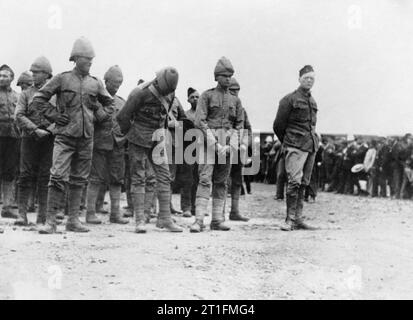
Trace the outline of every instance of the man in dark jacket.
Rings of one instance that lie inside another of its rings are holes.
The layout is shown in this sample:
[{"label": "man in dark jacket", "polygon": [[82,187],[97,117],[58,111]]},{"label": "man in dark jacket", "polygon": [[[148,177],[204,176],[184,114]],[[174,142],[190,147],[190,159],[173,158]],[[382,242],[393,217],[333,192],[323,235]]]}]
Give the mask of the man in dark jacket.
[{"label": "man in dark jacket", "polygon": [[401,191],[402,182],[404,174],[404,168],[407,160],[410,159],[413,138],[411,134],[406,134],[400,141],[396,142],[391,151],[392,159],[392,165],[391,163],[392,171],[394,197],[397,199],[401,199],[402,196]]},{"label": "man in dark jacket", "polygon": [[7,218],[17,218],[18,216],[12,211],[13,189],[13,182],[16,177],[18,169],[19,139],[19,134],[14,123],[14,114],[19,95],[10,86],[14,78],[14,72],[8,65],[2,65],[0,68],[0,180],[2,184],[2,196],[3,204],[1,214],[2,217]]},{"label": "man in dark jacket", "polygon": [[298,89],[284,97],[280,102],[276,118],[275,117],[273,128],[276,135],[283,144],[285,155],[285,165],[288,179],[287,192],[287,215],[284,223],[280,229],[287,231],[298,229],[313,230],[314,228],[304,223],[302,214],[303,208],[305,187],[309,185],[315,158],[319,145],[319,139],[315,131],[317,119],[317,105],[310,91],[314,83],[315,75],[312,66],[306,65],[299,71],[299,79],[300,85]]}]

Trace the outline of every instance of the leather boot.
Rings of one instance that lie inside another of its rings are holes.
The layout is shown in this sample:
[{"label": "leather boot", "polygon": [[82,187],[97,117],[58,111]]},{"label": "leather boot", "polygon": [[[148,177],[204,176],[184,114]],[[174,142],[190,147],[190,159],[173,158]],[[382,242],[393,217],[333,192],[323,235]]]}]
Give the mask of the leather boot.
[{"label": "leather boot", "polygon": [[195,218],[195,222],[191,225],[190,230],[191,233],[198,233],[204,230],[205,229],[204,222],[204,216],[208,209],[208,205],[209,199],[208,199],[197,197],[195,202],[196,202]]},{"label": "leather boot", "polygon": [[170,207],[170,191],[158,191],[159,209],[158,219],[157,220],[156,227],[160,228],[164,228],[171,232],[183,232],[183,229],[176,225],[171,216]]},{"label": "leather boot", "polygon": [[297,206],[297,190],[296,192],[288,194],[288,192],[286,196],[287,215],[285,221],[281,226],[280,229],[283,231],[293,231],[294,229],[294,224],[293,220],[296,214]]},{"label": "leather boot", "polygon": [[133,203],[133,207],[135,218],[136,224],[135,229],[135,233],[146,233],[145,218],[144,212],[145,198],[145,194],[143,193],[137,193],[133,192],[132,191],[131,196]]},{"label": "leather boot", "polygon": [[96,206],[99,190],[100,192],[101,184],[98,184],[90,182],[89,183],[87,187],[87,206],[86,219],[86,223],[91,224],[101,224],[102,222],[96,215]]},{"label": "leather boot", "polygon": [[297,202],[297,208],[294,221],[294,229],[298,230],[299,229],[304,230],[308,230],[312,231],[315,230],[319,230],[319,228],[311,226],[305,223],[304,224],[302,212],[303,214],[303,210],[306,186],[302,185],[301,185],[298,191]]},{"label": "leather boot", "polygon": [[47,209],[47,204],[48,190],[47,186],[39,186],[38,191],[38,212],[36,222],[38,224],[44,224],[46,223]]},{"label": "leather boot", "polygon": [[43,227],[39,229],[39,234],[53,234],[57,232],[56,215],[57,212],[61,207],[62,202],[65,198],[65,193],[57,188],[52,186],[50,186],[48,190],[47,203],[47,214],[46,223]]},{"label": "leather boot", "polygon": [[249,221],[249,218],[242,216],[239,212],[239,199],[234,199],[232,196],[231,201],[231,209],[229,217],[230,220],[237,221],[242,221],[246,222]]},{"label": "leather boot", "polygon": [[12,208],[13,194],[13,181],[4,181],[3,179],[2,183],[3,203],[3,205],[1,213],[1,217],[6,218],[10,218],[17,219],[19,216],[15,213],[14,212]]},{"label": "leather boot", "polygon": [[230,227],[225,224],[224,221],[224,216],[223,212],[224,208],[224,199],[221,199],[213,198],[212,205],[212,218],[210,226],[210,230],[226,231],[230,230]]},{"label": "leather boot", "polygon": [[107,214],[110,212],[105,209],[104,208],[105,201],[104,201],[107,188],[107,186],[105,185],[101,185],[101,187],[98,193],[96,204],[96,212],[99,213],[103,214]]},{"label": "leather boot", "polygon": [[121,224],[125,224],[129,223],[129,220],[127,219],[122,218],[120,212],[120,206],[121,186],[119,185],[110,185],[109,189],[110,199],[111,204],[110,219],[109,219],[111,223]]},{"label": "leather boot", "polygon": [[30,195],[31,189],[32,188],[28,188],[25,186],[19,185],[18,188],[19,188],[18,193],[18,213],[19,217],[18,218],[14,223],[14,225],[21,226],[27,226],[28,224],[27,214],[28,210],[28,200]]},{"label": "leather boot", "polygon": [[144,209],[145,221],[147,223],[149,223],[151,218],[151,213],[154,196],[154,192],[150,191],[145,191]]},{"label": "leather boot", "polygon": [[36,210],[35,206],[35,202],[37,187],[35,183],[34,182],[31,191],[30,189],[28,200],[28,207],[27,211],[30,212],[35,212]]},{"label": "leather boot", "polygon": [[66,230],[69,231],[82,233],[90,231],[89,229],[83,226],[79,219],[79,211],[83,187],[79,186],[69,185],[68,204],[68,210],[69,216],[68,220],[66,224]]}]

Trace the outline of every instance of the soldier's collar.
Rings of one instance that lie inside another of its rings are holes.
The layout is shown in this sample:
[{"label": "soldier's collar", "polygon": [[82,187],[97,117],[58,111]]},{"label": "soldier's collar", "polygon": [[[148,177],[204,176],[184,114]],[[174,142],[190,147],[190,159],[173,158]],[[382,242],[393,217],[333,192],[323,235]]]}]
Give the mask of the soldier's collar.
[{"label": "soldier's collar", "polygon": [[216,88],[223,91],[223,92],[228,93],[229,91],[229,86],[228,88],[224,88],[218,83]]},{"label": "soldier's collar", "polygon": [[90,74],[88,73],[85,75],[80,72],[75,66],[73,69],[73,71],[79,78],[83,78],[89,76]]},{"label": "soldier's collar", "polygon": [[311,96],[311,92],[310,90],[306,90],[300,86],[299,86],[297,90],[298,91],[306,96],[310,97]]}]

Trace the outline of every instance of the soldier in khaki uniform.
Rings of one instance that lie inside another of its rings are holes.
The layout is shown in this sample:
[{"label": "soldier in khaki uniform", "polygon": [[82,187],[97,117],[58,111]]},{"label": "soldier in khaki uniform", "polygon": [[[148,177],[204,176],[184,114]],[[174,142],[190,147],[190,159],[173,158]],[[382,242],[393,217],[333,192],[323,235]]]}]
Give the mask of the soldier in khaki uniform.
[{"label": "soldier in khaki uniform", "polygon": [[2,183],[2,196],[3,204],[1,212],[1,216],[5,218],[15,218],[19,217],[12,211],[13,191],[13,186],[18,170],[19,138],[19,134],[14,123],[14,114],[19,95],[10,86],[14,78],[14,72],[8,65],[2,65],[0,68],[0,180]]},{"label": "soldier in khaki uniform", "polygon": [[199,232],[203,230],[204,226],[203,220],[206,213],[210,195],[210,188],[212,183],[212,218],[210,226],[211,230],[219,230],[226,231],[230,229],[224,222],[224,216],[223,212],[226,193],[227,183],[231,168],[230,157],[230,147],[228,143],[227,138],[233,135],[239,136],[239,130],[243,128],[243,111],[240,99],[229,92],[229,88],[234,70],[230,61],[223,56],[218,62],[214,71],[215,79],[218,83],[217,87],[206,91],[200,97],[197,106],[195,118],[195,126],[201,130],[205,139],[205,150],[203,159],[200,159],[199,168],[199,182],[196,199],[196,218],[195,222],[190,229],[191,232]]},{"label": "soldier in khaki uniform", "polygon": [[[27,225],[28,200],[31,193],[37,187],[39,198],[39,207],[37,219],[37,223],[42,224],[46,223],[46,217],[48,184],[52,162],[54,137],[50,129],[52,123],[33,109],[29,112],[29,106],[32,101],[34,96],[39,90],[52,76],[52,68],[47,58],[43,57],[39,57],[33,63],[30,69],[33,73],[34,85],[22,92],[19,98],[15,113],[16,122],[22,133],[21,153],[20,162],[20,172],[18,186],[19,195],[18,202],[19,217],[15,224],[18,225]],[[55,104],[53,100],[53,108]],[[37,185],[33,182],[37,181]]]},{"label": "soldier in khaki uniform", "polygon": [[[28,109],[41,110],[46,118],[56,122],[56,135],[54,143],[53,160],[49,185],[47,207],[47,220],[46,227],[38,232],[45,234],[56,233],[56,213],[60,208],[64,198],[65,182],[69,184],[68,199],[68,212],[69,216],[65,230],[77,232],[85,232],[90,231],[79,221],[79,209],[81,200],[82,190],[86,183],[90,172],[93,146],[94,121],[101,122],[107,120],[113,111],[113,99],[107,91],[101,81],[88,74],[95,54],[91,44],[88,40],[82,37],[75,41],[69,60],[75,62],[75,68],[71,71],[61,73],[55,76],[41,88],[34,98]],[[46,104],[55,93],[57,98],[57,108],[52,108]]]},{"label": "soldier in khaki uniform", "polygon": [[[131,177],[131,195],[133,203],[133,209],[136,220],[135,233],[145,233],[145,201],[145,189],[148,170],[151,166],[156,174],[157,186],[157,195],[159,202],[159,211],[157,223],[157,227],[166,229],[172,232],[180,232],[184,231],[173,222],[170,210],[170,175],[165,147],[165,130],[167,126],[167,118],[172,102],[168,99],[170,94],[175,91],[178,80],[177,70],[169,67],[161,70],[156,75],[156,80],[140,85],[131,92],[124,106],[117,115],[118,122],[123,133],[127,134]],[[159,132],[163,132],[163,143],[158,143],[154,140]]]},{"label": "soldier in khaki uniform", "polygon": [[92,164],[87,192],[87,206],[86,223],[99,224],[102,222],[96,217],[96,204],[99,192],[104,186],[109,185],[109,190],[111,205],[110,218],[110,222],[115,223],[124,224],[128,223],[128,219],[123,219],[120,215],[120,203],[121,187],[123,183],[125,172],[124,154],[126,141],[125,136],[121,133],[115,117],[118,111],[123,107],[125,100],[116,94],[123,81],[123,75],[119,66],[116,65],[109,68],[104,77],[106,89],[110,93],[114,100],[114,107],[115,111],[110,119],[101,123],[95,124],[94,139],[94,147],[93,151]]}]

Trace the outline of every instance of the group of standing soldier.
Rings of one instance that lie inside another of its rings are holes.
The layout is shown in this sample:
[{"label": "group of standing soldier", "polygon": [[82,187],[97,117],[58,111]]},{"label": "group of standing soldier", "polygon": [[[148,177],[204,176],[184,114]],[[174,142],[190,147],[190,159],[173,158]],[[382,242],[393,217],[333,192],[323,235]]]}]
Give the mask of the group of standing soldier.
[{"label": "group of standing soldier", "polygon": [[[240,88],[233,75],[234,69],[230,61],[224,57],[219,60],[213,74],[218,85],[200,95],[194,88],[188,88],[188,98],[191,108],[185,113],[175,93],[178,81],[178,71],[170,66],[158,71],[154,80],[141,83],[131,92],[126,101],[116,94],[124,79],[120,66],[114,65],[104,74],[104,83],[89,73],[95,53],[90,41],[82,37],[75,41],[69,60],[75,63],[73,70],[53,75],[51,64],[46,57],[38,57],[30,67],[31,73],[23,73],[18,82],[23,89],[20,95],[10,88],[15,74],[7,65],[0,66],[0,177],[2,184],[2,217],[15,218],[15,225],[26,226],[30,224],[27,218],[29,199],[35,191],[38,202],[37,225],[40,234],[52,234],[58,232],[57,226],[65,218],[61,211],[64,206],[68,217],[65,227],[67,231],[88,232],[88,228],[79,219],[82,196],[86,188],[86,224],[98,224],[102,222],[96,214],[99,195],[109,189],[110,203],[110,222],[120,224],[129,223],[120,212],[121,187],[125,187],[129,200],[129,207],[136,220],[135,233],[145,233],[155,196],[159,204],[156,226],[175,233],[183,231],[172,216],[171,186],[176,172],[175,152],[177,145],[188,143],[173,138],[175,130],[184,125],[198,129],[202,134],[202,139],[194,139],[194,143],[202,146],[204,152],[195,152],[196,162],[183,162],[185,185],[182,189],[181,202],[184,217],[196,217],[189,231],[197,233],[204,229],[204,218],[208,213],[208,203],[212,187],[212,217],[210,226],[212,230],[230,230],[225,223],[224,207],[227,196],[228,180],[231,175],[231,220],[248,221],[239,211],[239,197],[242,181],[242,163],[231,165],[232,153],[244,153],[251,143],[251,127],[238,95]],[[12,211],[13,185],[17,181],[18,214]],[[230,144],[230,136],[236,136],[237,145]],[[247,134],[241,129],[249,129]],[[172,150],[172,158],[167,149]],[[171,134],[165,134],[168,129]]]}]

